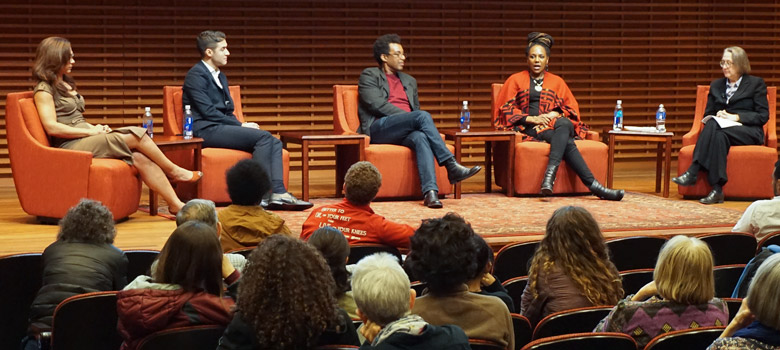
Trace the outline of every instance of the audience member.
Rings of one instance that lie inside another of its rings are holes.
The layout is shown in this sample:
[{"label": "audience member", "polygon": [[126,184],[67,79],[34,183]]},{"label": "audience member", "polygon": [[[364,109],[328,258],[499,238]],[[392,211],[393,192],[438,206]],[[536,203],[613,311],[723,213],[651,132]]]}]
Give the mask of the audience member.
[{"label": "audience member", "polygon": [[237,311],[222,337],[218,349],[308,349],[325,344],[338,344],[359,345],[356,331],[348,315],[338,307],[334,295],[335,284],[325,261],[315,249],[302,241],[283,235],[272,235],[261,242],[249,257],[249,262],[238,291]]},{"label": "audience member", "polygon": [[428,293],[416,299],[411,313],[419,315],[428,322],[435,325],[454,324],[462,328],[468,337],[493,341],[509,349],[514,349],[514,338],[512,320],[507,307],[500,299],[470,292],[466,283],[476,274],[477,264],[474,258],[478,249],[473,238],[475,234],[470,225],[461,217],[453,213],[449,213],[443,217],[424,220],[411,239],[411,252],[406,261],[414,275],[427,284]]},{"label": "audience member", "polygon": [[346,263],[349,256],[350,248],[343,234],[338,230],[332,227],[326,226],[314,231],[307,241],[320,252],[325,259],[329,267],[335,282],[334,294],[341,309],[345,310],[352,319],[357,319],[356,308],[350,285],[350,275],[347,269]]},{"label": "audience member", "polygon": [[549,314],[575,308],[602,305],[615,305],[623,296],[622,282],[616,267],[609,259],[609,253],[598,224],[589,212],[582,207],[566,206],[556,210],[547,222],[545,234],[530,262],[528,283],[522,295],[520,313],[528,318],[533,325]]},{"label": "audience member", "polygon": [[437,326],[427,323],[420,315],[411,314],[410,310],[415,302],[416,291],[409,288],[410,282],[404,271],[392,255],[385,253],[377,253],[360,260],[356,266],[353,277],[353,291],[359,308],[358,313],[364,325],[360,330],[367,340],[360,349],[405,349],[470,349],[467,336],[458,326],[452,325]]},{"label": "audience member", "polygon": [[467,283],[469,287],[469,291],[484,295],[493,296],[497,297],[504,302],[511,313],[515,312],[514,304],[512,299],[509,295],[507,290],[503,287],[501,281],[490,273],[492,271],[494,260],[493,250],[481,236],[477,235],[472,235],[477,248],[475,258],[477,265],[476,273]]},{"label": "audience member", "polygon": [[773,175],[772,186],[775,197],[770,200],[759,200],[750,204],[732,230],[734,232],[743,232],[752,233],[758,241],[768,234],[773,232],[780,231],[780,180],[780,160],[775,165]]},{"label": "audience member", "polygon": [[777,302],[780,298],[780,254],[775,254],[767,259],[759,268],[749,287],[748,297],[743,299],[740,309],[731,322],[720,336],[707,350],[749,349],[772,350],[780,349],[780,303]]},{"label": "audience member", "polygon": [[670,331],[701,327],[726,325],[728,321],[728,310],[726,304],[714,296],[713,257],[707,244],[696,238],[679,235],[672,238],[661,249],[654,272],[654,280],[643,287],[634,295],[630,295],[616,305],[607,317],[601,321],[594,331],[599,332],[621,332],[633,336],[640,348],[644,347],[653,337]]},{"label": "audience member", "polygon": [[[58,304],[69,297],[91,292],[117,290],[122,288],[127,284],[126,275],[128,261],[123,252],[113,245],[116,234],[112,213],[99,202],[83,198],[77,205],[69,209],[65,216],[60,220],[57,240],[48,246],[42,254],[42,285],[31,306],[29,335],[25,341],[24,349],[37,349],[39,345],[34,338],[38,333],[51,330],[52,317]],[[3,288],[11,288],[7,285]]]},{"label": "audience member", "polygon": [[302,229],[301,238],[305,240],[317,229],[324,226],[332,226],[343,232],[351,244],[358,243],[376,243],[401,248],[409,248],[409,238],[414,234],[414,230],[411,226],[392,222],[379,215],[375,214],[370,204],[377,194],[382,183],[382,177],[376,167],[368,162],[362,161],[354,164],[349,168],[345,176],[344,189],[346,198],[340,203],[315,208],[304,223]]},{"label": "audience member", "polygon": [[279,233],[289,235],[291,233],[284,220],[276,214],[265,210],[259,205],[264,195],[270,191],[271,183],[266,172],[258,162],[252,159],[248,159],[240,161],[228,170],[226,176],[228,191],[232,204],[220,211],[218,215],[223,231],[220,236],[223,252],[238,248],[255,246],[262,240],[270,235]]},{"label": "audience member", "polygon": [[152,276],[139,276],[117,295],[118,329],[123,339],[122,350],[136,349],[141,339],[155,332],[171,328],[194,325],[225,325],[229,323],[234,302],[232,298],[223,297],[223,281],[229,285],[229,289],[235,290],[239,273],[228,263],[223,258],[216,233],[213,227],[202,222],[190,221],[177,227],[166,242],[160,254],[159,264]]}]

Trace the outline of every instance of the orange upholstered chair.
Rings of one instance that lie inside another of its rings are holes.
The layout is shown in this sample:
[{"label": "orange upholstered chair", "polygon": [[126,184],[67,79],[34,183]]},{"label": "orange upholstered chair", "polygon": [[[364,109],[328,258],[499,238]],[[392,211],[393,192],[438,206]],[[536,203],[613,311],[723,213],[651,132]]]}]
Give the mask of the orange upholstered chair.
[{"label": "orange upholstered chair", "polygon": [[[727,168],[728,182],[723,188],[724,197],[735,198],[771,198],[774,194],[770,179],[774,169],[774,165],[777,160],[776,107],[776,87],[767,87],[767,95],[769,106],[769,120],[764,126],[764,145],[732,146],[729,151],[727,159]],[[678,158],[678,177],[690,167],[696,142],[702,129],[701,121],[705,110],[710,86],[700,85],[697,88],[697,97],[693,124],[691,130],[682,137],[682,145]],[[700,173],[694,186],[678,186],[678,192],[685,197],[700,197],[705,196],[712,190],[705,175]]]},{"label": "orange upholstered chair", "polygon": [[[367,141],[365,152],[366,160],[375,165],[382,175],[382,184],[376,198],[422,197],[421,188],[414,152],[405,146],[386,144],[371,144]],[[356,85],[333,85],[333,113],[334,133],[339,134],[356,134],[359,125],[358,108],[358,90]],[[444,195],[452,192],[452,186],[449,182],[445,168],[437,165],[436,172],[436,178],[439,195]],[[448,145],[449,150],[454,153],[454,147]]]},{"label": "orange upholstered chair", "polygon": [[[545,142],[524,141],[519,137],[515,148],[514,171],[514,176],[513,180],[515,193],[523,195],[539,194],[544,173],[546,169],[551,145]],[[575,140],[575,143],[596,180],[606,185],[608,150],[608,146],[599,140],[598,132],[589,131],[586,140]],[[582,183],[576,173],[565,165],[564,160],[558,171],[553,189],[555,194],[572,193],[590,193],[589,188]],[[505,161],[506,155],[501,148],[497,148],[493,155],[495,171],[495,179],[497,186],[505,186]],[[502,102],[495,101],[503,84],[495,83],[492,85],[491,112],[491,118],[495,118]]]},{"label": "orange upholstered chair", "polygon": [[8,94],[6,104],[6,123],[9,153],[13,177],[18,197],[23,210],[27,213],[42,218],[62,218],[69,208],[77,204],[81,198],[87,198],[100,201],[112,212],[115,219],[124,218],[137,211],[141,193],[141,183],[136,168],[119,159],[95,159],[90,152],[77,151],[51,147],[46,133],[40,120],[33,98],[33,91]]},{"label": "orange upholstered chair", "polygon": [[[201,161],[203,176],[201,180],[202,190],[201,198],[208,199],[218,203],[229,203],[230,199],[227,190],[227,186],[225,177],[226,171],[239,161],[245,159],[251,159],[251,153],[238,150],[219,148],[203,148],[201,154]],[[165,135],[182,135],[183,112],[182,99],[182,86],[163,86],[163,118]],[[193,166],[192,151],[173,151],[165,152],[167,156],[177,164],[191,170]],[[234,101],[234,113],[239,121],[244,122],[241,100],[240,86],[229,86],[231,95]],[[197,187],[193,184],[177,184],[176,193],[184,200],[197,197],[195,191]],[[282,153],[284,168],[283,177],[286,188],[289,182],[289,152],[283,148]]]}]

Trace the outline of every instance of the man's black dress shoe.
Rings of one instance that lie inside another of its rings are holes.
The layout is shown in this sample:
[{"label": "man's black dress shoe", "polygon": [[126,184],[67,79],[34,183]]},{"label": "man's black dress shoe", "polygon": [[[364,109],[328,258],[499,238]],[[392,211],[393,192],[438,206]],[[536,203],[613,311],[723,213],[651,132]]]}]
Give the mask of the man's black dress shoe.
[{"label": "man's black dress shoe", "polygon": [[452,158],[444,164],[444,165],[447,170],[449,182],[454,185],[455,184],[473,176],[479,172],[482,168],[481,166],[477,166],[470,168],[464,166],[458,163]]},{"label": "man's black dress shoe", "polygon": [[672,178],[671,181],[681,186],[693,186],[696,182],[697,179],[696,174],[686,171],[681,175],[677,177]]},{"label": "man's black dress shoe", "polygon": [[437,191],[433,190],[429,190],[431,191],[426,192],[424,196],[424,205],[429,208],[433,208],[435,209],[442,208],[443,206],[442,202],[438,199],[438,195]]},{"label": "man's black dress shoe", "polygon": [[713,189],[706,197],[700,199],[700,203],[705,204],[710,204],[723,203],[724,201],[724,195],[722,191],[723,190],[717,190]]}]

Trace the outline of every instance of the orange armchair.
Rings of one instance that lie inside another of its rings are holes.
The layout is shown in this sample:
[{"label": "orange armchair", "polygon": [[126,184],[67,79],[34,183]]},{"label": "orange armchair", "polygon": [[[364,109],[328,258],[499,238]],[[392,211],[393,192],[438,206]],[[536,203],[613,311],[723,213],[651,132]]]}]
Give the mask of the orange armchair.
[{"label": "orange armchair", "polygon": [[[422,197],[421,188],[414,152],[405,146],[386,144],[371,144],[367,141],[365,151],[365,160],[371,162],[379,171],[382,175],[382,184],[376,198]],[[359,125],[358,108],[358,91],[356,85],[333,85],[333,113],[334,133],[339,134],[355,134]],[[447,177],[447,173],[444,167],[436,166],[436,178],[439,194],[444,195],[452,192],[452,188]],[[449,150],[454,153],[454,146],[448,145]]]},{"label": "orange armchair", "polygon": [[[545,142],[523,141],[519,136],[515,147],[514,172],[513,180],[515,193],[523,195],[539,194],[542,181],[549,157],[550,145]],[[576,145],[597,181],[606,185],[608,146],[599,140],[598,132],[589,131],[586,140],[575,140]],[[589,188],[582,183],[576,173],[565,165],[565,160],[559,168],[553,190],[555,194],[572,193],[590,193]],[[495,181],[497,185],[504,187],[506,183],[505,179],[506,165],[503,160],[507,157],[502,149],[498,148],[494,152]],[[496,100],[503,85],[495,82],[492,86],[491,111],[491,118],[496,117],[500,102]]]},{"label": "orange armchair", "polygon": [[[767,87],[767,95],[769,106],[769,121],[764,125],[765,145],[732,146],[729,151],[727,159],[727,175],[729,180],[723,188],[724,197],[733,198],[770,198],[774,195],[770,179],[777,157],[776,112],[776,87]],[[697,89],[697,97],[693,124],[691,130],[683,136],[681,148],[678,157],[678,176],[688,169],[692,163],[693,152],[703,125],[701,121],[705,110],[709,92],[709,86],[699,85]],[[678,186],[678,192],[685,197],[699,197],[706,196],[711,190],[711,186],[707,183],[706,176],[699,175],[695,186]]]},{"label": "orange armchair", "polygon": [[[242,159],[251,159],[251,153],[238,150],[219,148],[203,148],[201,154],[201,160],[203,176],[201,180],[202,192],[199,197],[196,193],[196,184],[177,184],[176,191],[182,201],[198,197],[211,200],[217,203],[229,203],[230,199],[227,190],[225,175],[228,169]],[[182,99],[182,86],[163,86],[163,122],[165,135],[182,135],[183,112]],[[169,158],[180,166],[190,169],[194,166],[192,151],[174,151],[165,153]],[[230,92],[235,104],[234,113],[239,121],[244,122],[241,100],[240,86],[229,86]],[[284,167],[283,180],[286,188],[289,182],[289,152],[283,148],[282,153]]]},{"label": "orange armchair", "polygon": [[6,123],[9,153],[13,177],[18,197],[23,210],[27,213],[42,218],[62,218],[71,207],[77,204],[80,199],[87,198],[100,201],[109,209],[117,220],[128,216],[137,211],[141,193],[141,183],[136,168],[119,159],[95,159],[90,152],[77,151],[51,147],[49,141],[39,117],[33,98],[33,91],[8,94],[6,104]]}]

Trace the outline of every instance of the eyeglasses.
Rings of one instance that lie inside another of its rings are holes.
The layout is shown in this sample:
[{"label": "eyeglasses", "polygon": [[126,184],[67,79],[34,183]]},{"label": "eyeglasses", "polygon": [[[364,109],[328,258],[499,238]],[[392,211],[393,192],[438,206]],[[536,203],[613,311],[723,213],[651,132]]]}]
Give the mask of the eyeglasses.
[{"label": "eyeglasses", "polygon": [[727,68],[732,66],[733,64],[733,62],[731,61],[721,60],[719,63],[720,67],[723,68]]}]

